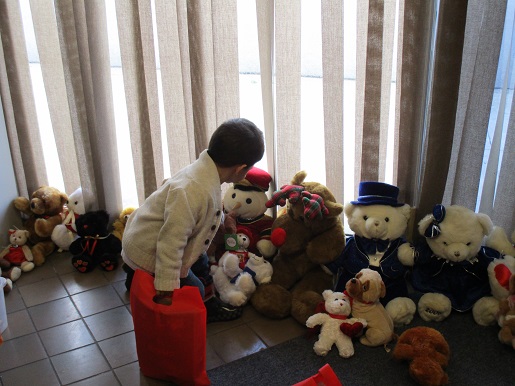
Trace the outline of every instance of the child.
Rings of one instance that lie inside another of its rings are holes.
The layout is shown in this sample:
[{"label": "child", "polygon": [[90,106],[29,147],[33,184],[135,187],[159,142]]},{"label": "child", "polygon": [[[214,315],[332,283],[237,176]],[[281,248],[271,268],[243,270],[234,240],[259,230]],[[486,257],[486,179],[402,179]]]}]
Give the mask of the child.
[{"label": "child", "polygon": [[[203,151],[197,160],[164,182],[162,186],[149,196],[141,206],[133,212],[127,222],[122,242],[123,247],[122,254],[127,274],[126,286],[129,291],[135,269],[141,269],[155,276],[154,285],[156,290],[155,303],[172,305],[173,297],[173,290],[185,285],[193,285],[198,287],[206,305],[208,322],[237,319],[241,314],[242,310],[221,302],[214,294],[212,279],[209,273],[207,249],[219,229],[224,232],[224,215],[222,209],[221,184],[237,182],[245,178],[246,174],[253,165],[261,159],[264,153],[264,141],[262,132],[251,122],[242,118],[237,118],[225,122],[216,129],[210,140],[208,149]],[[227,215],[225,225],[230,228],[235,228],[235,219]]]}]

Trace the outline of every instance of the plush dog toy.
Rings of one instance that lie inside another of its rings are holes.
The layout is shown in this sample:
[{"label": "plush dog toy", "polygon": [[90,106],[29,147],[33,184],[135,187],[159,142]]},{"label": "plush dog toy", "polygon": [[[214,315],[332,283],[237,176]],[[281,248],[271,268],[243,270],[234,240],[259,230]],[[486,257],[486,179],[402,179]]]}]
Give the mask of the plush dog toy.
[{"label": "plush dog toy", "polygon": [[78,238],[70,245],[69,251],[73,254],[72,261],[73,266],[81,273],[91,272],[98,264],[104,271],[113,271],[118,266],[118,262],[122,248],[121,241],[108,231],[109,214],[104,210],[86,212],[86,213],[79,216],[76,221]]},{"label": "plush dog toy", "polygon": [[33,192],[30,199],[23,197],[18,197],[14,199],[13,203],[16,209],[22,213],[24,229],[29,230],[29,243],[33,257],[34,265],[39,266],[45,262],[46,257],[56,250],[56,244],[52,241],[51,236],[53,230],[57,225],[62,223],[62,218],[61,214],[64,210],[64,206],[68,200],[68,196],[64,193],[55,188],[47,186],[42,186]]},{"label": "plush dog toy", "polygon": [[284,318],[290,315],[304,326],[308,317],[314,314],[317,306],[323,300],[322,291],[333,287],[333,277],[321,265],[334,261],[343,251],[345,244],[344,231],[340,216],[343,210],[343,205],[337,203],[331,191],[325,186],[317,182],[305,182],[306,173],[301,171],[294,176],[290,185],[286,185],[274,193],[266,205],[270,207],[275,205],[286,206],[285,212],[277,217],[272,226],[272,240],[278,247],[278,254],[272,259],[273,273],[272,282],[258,286],[251,299],[252,306],[260,313],[274,319]]},{"label": "plush dog toy", "polygon": [[448,383],[448,376],[443,369],[447,367],[450,357],[450,348],[444,336],[438,331],[432,328],[420,326],[408,329],[401,334],[393,350],[392,355],[397,361],[410,361],[409,370],[410,375],[418,384],[429,386],[444,385]]},{"label": "plush dog toy", "polygon": [[346,292],[352,299],[352,316],[363,319],[367,321],[367,327],[364,335],[360,337],[360,342],[367,346],[377,346],[386,345],[395,337],[393,321],[382,304],[379,299],[385,296],[386,289],[379,273],[371,269],[366,268],[361,270],[357,273],[356,277],[349,280],[346,285]]},{"label": "plush dog toy", "polygon": [[510,345],[515,349],[515,274],[512,274],[509,280],[509,292],[508,296],[500,300],[499,305],[498,319],[498,323],[501,328],[499,332],[498,337],[501,342],[505,344]]},{"label": "plush dog toy", "polygon": [[334,292],[331,290],[325,290],[322,294],[324,301],[324,307],[326,312],[319,312],[309,317],[306,322],[306,327],[313,328],[320,325],[321,329],[318,340],[315,343],[313,348],[316,354],[320,356],[325,356],[331,349],[335,344],[341,357],[348,358],[354,355],[354,348],[351,337],[344,333],[341,328],[342,324],[346,324],[350,327],[359,326],[359,331],[368,324],[364,319],[352,318],[348,318],[351,313],[351,306],[349,297],[341,292]]},{"label": "plush dog toy", "polygon": [[412,282],[414,288],[424,294],[420,299],[418,305],[418,313],[425,321],[441,321],[449,316],[452,309],[462,312],[471,310],[476,302],[484,296],[491,296],[491,291],[488,275],[488,266],[494,259],[502,257],[497,251],[482,245],[484,236],[489,234],[493,226],[491,219],[486,214],[476,213],[469,209],[458,205],[445,206],[436,204],[432,214],[426,216],[419,222],[418,227],[420,234],[424,236],[425,242],[417,246],[415,262],[413,269]]},{"label": "plush dog toy", "polygon": [[[0,252],[0,259],[3,259],[9,263],[9,267],[4,266],[4,268],[11,268],[11,271],[7,271],[12,281],[16,281],[21,273],[22,272],[28,272],[34,269],[33,256],[31,251],[27,244],[29,237],[29,232],[26,230],[14,229],[10,229],[8,233],[11,244]],[[19,271],[14,269],[15,267],[19,267]]]}]

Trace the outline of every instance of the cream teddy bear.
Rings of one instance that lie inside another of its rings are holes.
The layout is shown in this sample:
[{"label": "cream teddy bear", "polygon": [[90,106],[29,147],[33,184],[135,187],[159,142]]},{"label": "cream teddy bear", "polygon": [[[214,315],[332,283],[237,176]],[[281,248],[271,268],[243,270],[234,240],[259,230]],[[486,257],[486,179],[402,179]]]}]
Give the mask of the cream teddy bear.
[{"label": "cream teddy bear", "polygon": [[251,240],[246,233],[241,232],[237,234],[237,242],[239,246],[236,250],[226,251],[219,260],[217,265],[212,265],[210,270],[215,288],[219,294],[221,300],[236,307],[245,305],[256,289],[257,285],[270,282],[272,276],[273,270],[272,266],[264,257],[256,255],[246,250]]},{"label": "cream teddy bear", "polygon": [[[0,259],[3,259],[10,263],[11,267],[19,267],[21,271],[19,273],[24,272],[28,272],[34,269],[33,254],[27,244],[29,237],[29,231],[17,229],[9,229],[9,239],[11,244],[0,252]],[[13,282],[20,277],[17,273],[15,279],[12,275]]]},{"label": "cream teddy bear", "polygon": [[351,302],[348,296],[341,292],[334,292],[331,290],[325,290],[322,294],[324,300],[325,312],[319,312],[309,317],[306,322],[306,326],[310,328],[320,325],[321,327],[319,338],[315,343],[313,348],[316,354],[320,356],[325,356],[331,349],[333,345],[336,345],[340,356],[344,358],[348,358],[354,355],[354,348],[352,338],[342,331],[348,331],[341,326],[347,323],[351,328],[357,325],[360,331],[367,326],[367,322],[363,319],[357,318],[348,318],[351,313]]},{"label": "cream teddy bear", "polygon": [[470,311],[478,300],[486,296],[491,296],[491,290],[488,271],[489,264],[501,257],[500,252],[482,245],[484,237],[491,233],[493,226],[490,217],[485,214],[475,212],[462,206],[455,205],[445,206],[438,204],[433,209],[433,213],[425,216],[418,224],[420,234],[424,236],[426,242],[417,246],[412,281],[414,289],[424,294],[420,299],[418,305],[419,315],[426,321],[441,321],[448,317],[453,309],[460,312]]},{"label": "cream teddy bear", "polygon": [[71,194],[69,196],[64,208],[62,215],[63,219],[62,224],[56,225],[52,232],[51,237],[52,241],[58,246],[58,252],[67,251],[72,242],[78,238],[75,222],[79,215],[86,213],[86,207],[83,192],[81,186]]}]

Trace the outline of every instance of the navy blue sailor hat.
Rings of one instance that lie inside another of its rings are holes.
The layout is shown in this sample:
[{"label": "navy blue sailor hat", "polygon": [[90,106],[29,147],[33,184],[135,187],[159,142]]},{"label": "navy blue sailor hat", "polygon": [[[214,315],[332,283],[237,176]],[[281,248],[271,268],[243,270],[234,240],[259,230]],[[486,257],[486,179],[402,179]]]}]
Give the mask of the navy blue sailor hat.
[{"label": "navy blue sailor hat", "polygon": [[364,181],[359,183],[359,195],[357,201],[351,201],[351,204],[358,205],[386,205],[394,207],[399,207],[405,204],[397,202],[399,191],[399,187],[385,183],[372,181]]}]

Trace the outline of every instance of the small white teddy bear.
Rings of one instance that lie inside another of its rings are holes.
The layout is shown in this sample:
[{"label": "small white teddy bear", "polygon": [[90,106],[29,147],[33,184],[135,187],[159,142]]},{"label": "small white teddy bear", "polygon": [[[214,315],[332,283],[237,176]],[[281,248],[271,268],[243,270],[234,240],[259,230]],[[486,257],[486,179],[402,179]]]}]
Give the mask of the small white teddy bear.
[{"label": "small white teddy bear", "polygon": [[244,233],[238,233],[237,236],[240,249],[237,251],[226,251],[222,256],[216,265],[211,265],[211,272],[215,288],[219,294],[221,300],[232,305],[237,307],[242,306],[247,303],[251,295],[255,292],[257,285],[270,282],[273,271],[272,265],[262,257],[246,251],[249,241],[248,236]]},{"label": "small white teddy bear", "polygon": [[[322,294],[326,312],[319,312],[309,317],[306,322],[306,326],[311,328],[321,324],[321,330],[318,339],[313,348],[316,354],[320,356],[325,356],[331,349],[334,343],[337,348],[340,356],[344,358],[348,358],[354,355],[354,348],[352,338],[342,332],[342,324],[348,324],[351,332],[354,326],[359,327],[360,332],[367,324],[366,320],[359,318],[347,318],[351,313],[351,307],[350,298],[341,292],[334,292],[331,290],[325,290]],[[362,325],[355,325],[357,323]]]},{"label": "small white teddy bear", "polygon": [[78,238],[75,221],[78,216],[86,212],[85,202],[83,192],[81,186],[69,195],[65,208],[65,210],[62,214],[63,220],[61,224],[55,226],[52,232],[51,237],[52,241],[58,246],[58,252],[67,251],[72,242]]}]

